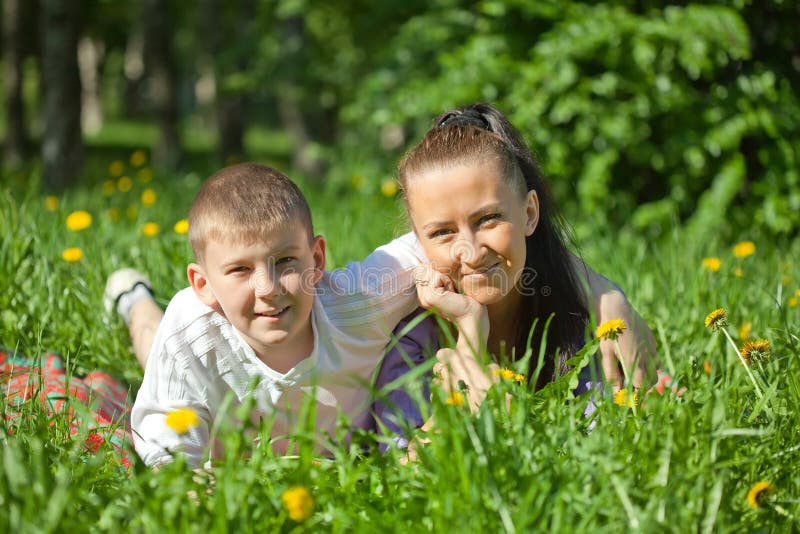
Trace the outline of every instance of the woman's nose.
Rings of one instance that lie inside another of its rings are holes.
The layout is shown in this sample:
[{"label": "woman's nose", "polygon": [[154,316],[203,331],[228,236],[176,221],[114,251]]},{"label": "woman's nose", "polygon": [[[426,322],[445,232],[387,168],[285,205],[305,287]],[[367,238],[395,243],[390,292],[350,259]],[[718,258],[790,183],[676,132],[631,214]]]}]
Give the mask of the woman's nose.
[{"label": "woman's nose", "polygon": [[460,263],[467,264],[473,264],[478,263],[484,254],[483,247],[473,232],[467,235],[460,236],[458,240],[454,242],[451,248],[451,255],[454,260]]}]

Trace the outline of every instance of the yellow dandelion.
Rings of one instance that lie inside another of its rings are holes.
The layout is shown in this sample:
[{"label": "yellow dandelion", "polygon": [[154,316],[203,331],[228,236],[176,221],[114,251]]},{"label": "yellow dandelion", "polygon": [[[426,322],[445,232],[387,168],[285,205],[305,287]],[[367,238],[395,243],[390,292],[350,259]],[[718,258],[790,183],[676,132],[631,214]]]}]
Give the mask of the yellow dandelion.
[{"label": "yellow dandelion", "polygon": [[708,361],[704,361],[703,364],[704,371],[706,374],[710,374],[712,369],[712,366],[710,362]]},{"label": "yellow dandelion", "polygon": [[197,426],[199,422],[199,418],[196,412],[189,408],[183,408],[171,412],[166,415],[165,421],[166,425],[179,434],[185,434],[191,428]]},{"label": "yellow dandelion", "polygon": [[739,327],[738,332],[738,336],[741,341],[748,341],[752,328],[752,322],[745,322]]},{"label": "yellow dandelion", "polygon": [[143,225],[142,230],[142,234],[148,237],[152,237],[158,234],[160,230],[159,225],[153,222],[148,222]]},{"label": "yellow dandelion", "polygon": [[81,249],[77,247],[66,248],[62,253],[63,260],[71,263],[79,261],[82,258],[83,254]]},{"label": "yellow dandelion", "polygon": [[710,329],[715,330],[726,325],[727,323],[727,314],[726,310],[720,308],[714,310],[707,315],[705,319],[705,326]]},{"label": "yellow dandelion", "polygon": [[793,296],[788,299],[787,303],[789,307],[796,307],[798,304],[798,298]]},{"label": "yellow dandelion", "polygon": [[115,207],[111,207],[106,210],[106,217],[110,220],[114,222],[118,221],[120,217],[119,209]]},{"label": "yellow dandelion", "polygon": [[147,167],[140,169],[137,173],[137,177],[141,183],[148,183],[152,181],[153,177],[153,173],[151,169]]},{"label": "yellow dandelion", "polygon": [[601,339],[615,339],[628,327],[623,319],[613,319],[604,322],[597,327],[596,336]]},{"label": "yellow dandelion", "polygon": [[122,192],[127,192],[131,190],[133,183],[130,177],[126,176],[123,176],[118,179],[117,184],[117,188]]},{"label": "yellow dandelion", "polygon": [[738,278],[742,278],[743,276],[743,270],[739,267],[737,267],[734,271],[734,275]]},{"label": "yellow dandelion", "polygon": [[616,392],[613,397],[613,402],[617,405],[630,408],[634,407],[637,403],[638,399],[636,391],[633,391],[630,395],[625,387]]},{"label": "yellow dandelion", "polygon": [[66,225],[69,230],[74,231],[80,231],[89,227],[92,222],[92,215],[86,211],[81,210],[75,211],[69,214],[66,220]]},{"label": "yellow dandelion", "polygon": [[444,404],[454,406],[462,406],[465,400],[463,394],[457,391],[455,391],[450,393],[449,397],[446,400]]},{"label": "yellow dandelion", "polygon": [[800,289],[796,290],[795,296],[799,298],[800,298]]},{"label": "yellow dandelion", "polygon": [[511,380],[515,378],[516,373],[512,369],[506,368],[496,369],[493,372],[494,375],[500,378],[506,380]]},{"label": "yellow dandelion", "polygon": [[152,188],[147,188],[142,192],[141,197],[141,201],[144,206],[151,206],[155,203],[156,199],[156,193]]},{"label": "yellow dandelion", "polygon": [[707,257],[702,260],[701,266],[712,272],[717,272],[721,267],[721,260],[716,257]]},{"label": "yellow dandelion", "polygon": [[181,219],[174,224],[173,228],[175,233],[183,235],[188,233],[189,225],[187,219]]},{"label": "yellow dandelion", "polygon": [[57,210],[59,206],[59,200],[57,196],[50,195],[45,198],[44,203],[45,210],[49,212],[53,212]]},{"label": "yellow dandelion", "polygon": [[126,217],[130,220],[134,220],[137,218],[138,214],[138,206],[135,204],[130,204],[126,209]]},{"label": "yellow dandelion", "polygon": [[757,510],[761,506],[763,499],[774,492],[774,487],[768,481],[759,481],[750,488],[747,494],[747,501],[750,507]]},{"label": "yellow dandelion", "polygon": [[738,243],[734,247],[733,252],[735,257],[739,258],[743,258],[751,255],[755,253],[756,248],[755,244],[751,241],[743,241]]},{"label": "yellow dandelion", "polygon": [[290,519],[298,523],[306,520],[311,516],[314,505],[314,501],[308,489],[302,486],[294,486],[285,490],[281,496],[282,501]]},{"label": "yellow dandelion", "polygon": [[522,382],[525,380],[525,376],[524,375],[520,373],[516,373],[513,379],[517,382]]},{"label": "yellow dandelion", "polygon": [[753,363],[765,363],[769,358],[771,350],[769,341],[765,340],[759,340],[755,341],[747,341],[740,349],[740,354],[747,365],[751,365]]},{"label": "yellow dandelion", "polygon": [[114,194],[116,190],[116,182],[113,180],[107,180],[102,183],[101,189],[102,195],[108,197]]},{"label": "yellow dandelion", "polygon": [[124,170],[124,165],[122,161],[117,160],[112,162],[109,166],[109,173],[112,177],[117,178],[123,174]]},{"label": "yellow dandelion", "polygon": [[397,181],[391,178],[387,178],[382,181],[381,186],[381,193],[385,196],[392,197],[396,194],[398,190],[398,186]]},{"label": "yellow dandelion", "polygon": [[147,162],[147,156],[144,150],[139,149],[135,151],[131,154],[130,161],[131,165],[136,168],[141,167]]}]

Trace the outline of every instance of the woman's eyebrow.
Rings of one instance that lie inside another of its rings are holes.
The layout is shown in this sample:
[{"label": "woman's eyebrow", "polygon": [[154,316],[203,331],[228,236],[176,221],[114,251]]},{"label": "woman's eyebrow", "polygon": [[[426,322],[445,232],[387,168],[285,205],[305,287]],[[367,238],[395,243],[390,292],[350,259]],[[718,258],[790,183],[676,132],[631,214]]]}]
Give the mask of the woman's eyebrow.
[{"label": "woman's eyebrow", "polygon": [[474,217],[484,215],[487,213],[499,211],[503,211],[503,206],[499,203],[496,203],[484,206],[471,213],[470,217]]}]

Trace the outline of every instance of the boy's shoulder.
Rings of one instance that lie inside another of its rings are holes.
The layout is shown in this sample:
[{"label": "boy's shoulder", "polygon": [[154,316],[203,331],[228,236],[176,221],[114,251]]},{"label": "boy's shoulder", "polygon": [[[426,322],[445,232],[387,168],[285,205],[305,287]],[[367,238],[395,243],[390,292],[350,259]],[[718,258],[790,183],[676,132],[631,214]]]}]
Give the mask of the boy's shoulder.
[{"label": "boy's shoulder", "polygon": [[190,286],[177,292],[168,304],[159,327],[162,332],[162,338],[166,345],[173,346],[171,352],[177,348],[173,345],[193,344],[199,338],[211,340],[229,328],[230,324],[226,318],[202,302]]},{"label": "boy's shoulder", "polygon": [[182,317],[196,317],[215,311],[202,302],[191,287],[187,287],[178,291],[171,299],[165,311],[165,320]]}]

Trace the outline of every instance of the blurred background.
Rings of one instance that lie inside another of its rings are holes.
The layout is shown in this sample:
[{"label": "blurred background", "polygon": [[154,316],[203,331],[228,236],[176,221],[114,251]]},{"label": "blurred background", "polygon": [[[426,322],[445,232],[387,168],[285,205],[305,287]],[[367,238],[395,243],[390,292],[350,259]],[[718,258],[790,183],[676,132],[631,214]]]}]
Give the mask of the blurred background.
[{"label": "blurred background", "polygon": [[532,146],[567,217],[582,228],[624,228],[655,239],[679,225],[699,235],[732,236],[754,231],[780,240],[796,238],[800,224],[800,96],[800,2],[743,0],[672,3],[645,0],[592,2],[541,0],[482,1],[196,0],[2,0],[2,95],[3,185],[10,191],[33,187],[53,193],[108,180],[108,162],[140,153],[165,180],[194,173],[204,177],[222,165],[247,159],[272,164],[334,197],[354,191],[396,194],[391,179],[399,157],[422,136],[434,117],[443,110],[474,101],[492,102],[508,115]]}]

